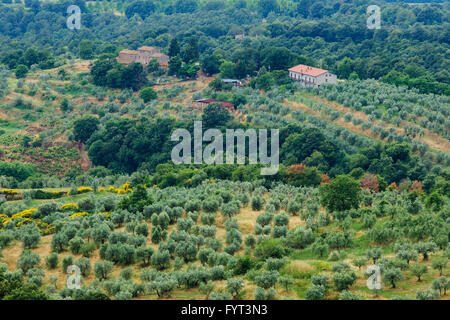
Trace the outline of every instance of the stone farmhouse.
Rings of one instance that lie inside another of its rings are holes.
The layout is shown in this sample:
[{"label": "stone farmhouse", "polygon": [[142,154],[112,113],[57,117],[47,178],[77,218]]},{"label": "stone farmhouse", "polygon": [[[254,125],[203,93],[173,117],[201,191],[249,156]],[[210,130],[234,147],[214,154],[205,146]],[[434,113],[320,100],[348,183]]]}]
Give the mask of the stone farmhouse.
[{"label": "stone farmhouse", "polygon": [[130,64],[134,62],[140,62],[145,68],[149,64],[152,59],[157,59],[157,60],[162,68],[168,68],[169,56],[166,55],[160,52],[160,51],[157,47],[142,46],[136,50],[132,50],[126,49],[120,51],[117,59],[118,62],[126,65]]},{"label": "stone farmhouse", "polygon": [[333,84],[337,83],[337,75],[333,74],[326,70],[309,66],[303,65],[298,65],[289,69],[289,75],[293,80],[298,81],[304,85],[313,86],[319,86],[325,84]]}]

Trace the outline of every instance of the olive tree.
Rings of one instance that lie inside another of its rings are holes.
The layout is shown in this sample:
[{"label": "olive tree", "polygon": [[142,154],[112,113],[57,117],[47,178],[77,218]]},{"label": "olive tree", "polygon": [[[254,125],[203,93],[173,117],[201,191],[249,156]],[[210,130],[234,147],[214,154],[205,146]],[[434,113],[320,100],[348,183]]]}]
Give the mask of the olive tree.
[{"label": "olive tree", "polygon": [[227,284],[226,286],[229,293],[235,298],[239,295],[240,291],[243,289],[244,285],[244,280],[241,278],[232,278],[234,279],[229,279],[227,280]]}]

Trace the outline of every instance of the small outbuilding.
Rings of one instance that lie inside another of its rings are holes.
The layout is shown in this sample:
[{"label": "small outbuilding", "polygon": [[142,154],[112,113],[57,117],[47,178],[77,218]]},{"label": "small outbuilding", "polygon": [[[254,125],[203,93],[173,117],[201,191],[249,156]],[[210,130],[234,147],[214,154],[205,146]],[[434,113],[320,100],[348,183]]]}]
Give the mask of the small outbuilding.
[{"label": "small outbuilding", "polygon": [[203,107],[211,103],[219,103],[225,108],[232,112],[236,111],[235,110],[235,106],[233,103],[225,101],[220,101],[213,99],[201,99],[194,101],[201,105],[201,107]]}]

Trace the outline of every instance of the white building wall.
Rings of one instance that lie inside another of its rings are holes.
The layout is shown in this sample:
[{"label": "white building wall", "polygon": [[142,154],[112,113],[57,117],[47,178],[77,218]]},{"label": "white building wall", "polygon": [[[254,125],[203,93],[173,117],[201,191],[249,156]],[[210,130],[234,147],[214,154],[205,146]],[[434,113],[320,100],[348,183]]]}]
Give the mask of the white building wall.
[{"label": "white building wall", "polygon": [[291,71],[290,70],[289,75],[293,80],[302,82],[303,84],[308,85],[319,86],[325,84],[333,84],[337,83],[337,76],[328,72],[315,77],[299,73]]}]

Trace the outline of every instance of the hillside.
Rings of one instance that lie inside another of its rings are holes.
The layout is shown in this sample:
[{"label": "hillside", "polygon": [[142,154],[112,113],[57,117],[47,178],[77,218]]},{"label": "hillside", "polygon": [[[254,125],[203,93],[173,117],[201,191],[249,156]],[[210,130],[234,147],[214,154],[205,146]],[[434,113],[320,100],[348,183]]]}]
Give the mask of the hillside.
[{"label": "hillside", "polygon": [[[449,3],[413,4],[379,1],[384,24],[380,30],[369,30],[366,25],[366,1],[195,1],[75,1],[82,11],[82,29],[70,31],[66,26],[66,2],[27,0],[0,4],[0,88],[0,300],[167,300],[448,300],[450,244],[450,102],[448,57]],[[317,86],[295,81],[288,70],[295,65],[306,65],[338,77],[336,83]],[[277,168],[273,175],[263,175],[269,165]],[[232,147],[228,150],[228,134],[234,134]],[[80,280],[80,288],[72,287]]]}]

